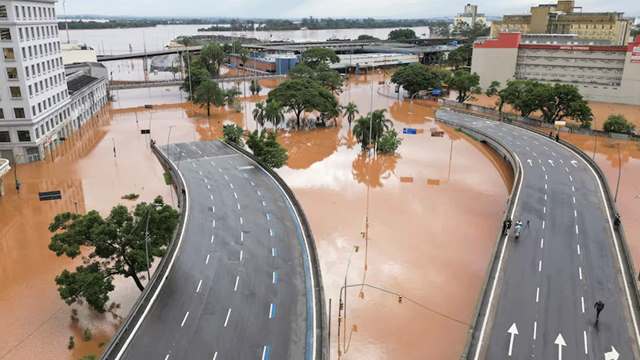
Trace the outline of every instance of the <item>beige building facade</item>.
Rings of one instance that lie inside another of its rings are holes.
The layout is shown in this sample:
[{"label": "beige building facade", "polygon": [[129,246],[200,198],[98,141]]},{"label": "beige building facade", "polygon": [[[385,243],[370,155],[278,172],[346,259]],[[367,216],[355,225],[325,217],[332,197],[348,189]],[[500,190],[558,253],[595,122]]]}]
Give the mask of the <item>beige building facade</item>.
[{"label": "beige building facade", "polygon": [[519,32],[525,34],[576,34],[579,39],[608,41],[611,45],[623,45],[628,42],[633,21],[624,17],[623,13],[615,12],[581,12],[582,8],[575,6],[574,0],[560,0],[555,4],[544,4],[532,7],[528,15],[505,15],[501,21],[494,21],[491,26],[491,38],[502,32]]},{"label": "beige building facade", "polygon": [[471,71],[480,75],[480,87],[487,88],[494,79],[504,86],[508,80],[533,80],[543,82],[575,85],[588,100],[636,105],[640,105],[640,37],[625,46],[599,45],[589,45],[576,37],[560,36],[537,37],[531,40],[519,33],[500,33],[497,38],[480,41],[474,44]]}]

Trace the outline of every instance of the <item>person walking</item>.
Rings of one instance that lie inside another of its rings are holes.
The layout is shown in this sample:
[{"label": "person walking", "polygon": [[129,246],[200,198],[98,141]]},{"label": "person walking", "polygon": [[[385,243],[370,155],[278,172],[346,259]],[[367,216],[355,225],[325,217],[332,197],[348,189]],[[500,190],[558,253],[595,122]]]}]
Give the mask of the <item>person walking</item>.
[{"label": "person walking", "polygon": [[605,306],[605,304],[600,300],[599,300],[595,302],[594,307],[594,308],[596,312],[596,319],[595,324],[596,328],[598,326],[600,313],[601,313]]}]

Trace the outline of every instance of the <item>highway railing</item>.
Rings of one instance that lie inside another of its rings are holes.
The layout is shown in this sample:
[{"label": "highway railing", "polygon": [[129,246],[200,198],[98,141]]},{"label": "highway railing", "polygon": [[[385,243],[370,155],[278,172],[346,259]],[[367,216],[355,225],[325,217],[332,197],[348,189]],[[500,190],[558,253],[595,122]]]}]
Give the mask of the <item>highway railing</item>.
[{"label": "highway railing", "polygon": [[[492,251],[492,255],[490,260],[474,313],[468,332],[467,341],[460,357],[462,359],[471,359],[480,342],[480,333],[482,325],[486,318],[491,316],[489,309],[490,295],[493,285],[499,273],[499,258],[503,247],[508,237],[501,232],[498,236],[497,240]],[[503,222],[511,218],[511,214],[514,209],[522,181],[522,175],[519,161],[513,152],[504,145],[483,131],[475,129],[450,121],[438,116],[438,111],[436,114],[436,120],[458,129],[475,139],[486,144],[504,159],[510,166],[514,175],[514,180],[503,218]]]},{"label": "highway railing", "polygon": [[[620,250],[621,258],[623,268],[619,270],[624,273],[625,286],[629,289],[630,293],[631,307],[629,311],[633,312],[632,316],[640,322],[640,291],[636,277],[636,269],[630,249],[627,242],[622,219],[620,218],[613,227],[615,234],[616,245]],[[584,160],[594,171],[600,183],[605,194],[606,205],[611,216],[614,220],[619,215],[614,198],[605,175],[601,169],[591,157],[575,145],[561,138],[558,142],[568,148]],[[539,126],[540,122],[520,117],[510,117],[506,118],[502,117],[505,122],[536,133],[542,136],[548,137],[548,131],[552,130],[553,126]],[[467,113],[473,116],[486,118],[490,120],[499,121],[501,115],[496,111],[484,111],[480,114],[472,110],[465,109],[465,106],[448,106],[451,110],[463,113]]]},{"label": "highway railing", "polygon": [[314,288],[316,303],[316,311],[315,315],[317,320],[316,325],[316,346],[315,360],[321,360],[329,359],[329,345],[325,297],[318,254],[315,240],[312,233],[310,225],[301,205],[296,198],[293,192],[282,178],[273,170],[264,164],[251,153],[236,144],[228,142],[222,142],[236,151],[250,158],[272,177],[287,195],[298,214],[311,253],[309,254],[312,265],[311,274],[314,278]]},{"label": "highway railing", "polygon": [[130,311],[126,318],[103,352],[101,359],[106,360],[118,360],[127,344],[128,339],[132,334],[144,311],[149,304],[153,295],[157,290],[160,284],[160,280],[168,270],[170,260],[177,249],[178,239],[186,222],[185,210],[188,205],[185,190],[186,184],[182,183],[182,178],[179,174],[178,170],[164,153],[152,141],[151,149],[162,165],[164,169],[170,173],[173,180],[174,187],[178,196],[178,206],[180,209],[180,219],[172,240],[167,249],[166,253],[159,263],[150,280]]}]

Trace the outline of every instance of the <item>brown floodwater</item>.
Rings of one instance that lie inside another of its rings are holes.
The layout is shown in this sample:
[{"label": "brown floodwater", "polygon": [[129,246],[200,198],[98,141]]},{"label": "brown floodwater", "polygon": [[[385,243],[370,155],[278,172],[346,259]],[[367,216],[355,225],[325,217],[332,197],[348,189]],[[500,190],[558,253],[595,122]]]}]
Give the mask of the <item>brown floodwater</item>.
[{"label": "brown floodwater", "polygon": [[[367,283],[367,287],[350,288],[347,294],[347,335],[340,345],[343,359],[456,359],[460,354],[495,240],[512,176],[503,161],[486,147],[432,121],[435,104],[401,102],[377,94],[381,76],[352,78],[340,102],[355,101],[363,114],[371,107],[385,109],[400,133],[403,127],[416,127],[419,134],[403,136],[403,143],[396,156],[365,157],[349,130],[346,120],[338,121],[338,127],[297,132],[280,132],[279,140],[289,151],[289,165],[278,171],[291,186],[307,212],[317,242],[327,298],[332,300],[332,358],[338,358],[337,317],[340,288],[346,278],[348,284]],[[55,159],[19,166],[17,175],[24,186],[19,195],[8,185],[6,197],[0,199],[0,248],[4,258],[0,265],[0,359],[76,359],[87,354],[99,354],[101,344],[107,342],[139,293],[132,282],[118,279],[111,300],[120,306],[105,315],[94,314],[84,305],[67,306],[59,299],[53,278],[63,269],[75,266],[79,261],[59,258],[47,249],[50,235],[46,227],[57,212],[96,209],[105,213],[117,202],[132,206],[136,203],[119,198],[130,192],[141,194],[139,201],[147,201],[160,194],[173,204],[174,195],[163,182],[162,169],[148,147],[148,139],[138,131],[148,127],[157,143],[220,139],[222,124],[233,123],[253,130],[256,126],[250,115],[256,101],[264,100],[264,95],[245,98],[237,110],[215,110],[210,118],[202,109],[180,103],[180,93],[172,89],[119,91],[116,102],[55,152]],[[37,202],[37,191],[62,189],[63,200],[45,203]],[[94,339],[84,343],[81,332],[89,327]],[[443,129],[443,137],[430,137],[432,127]],[[76,345],[72,351],[67,350],[69,336],[74,336]],[[369,286],[398,294],[405,299],[399,304],[398,297]],[[72,309],[78,309],[78,322],[71,319]],[[143,104],[156,104],[153,109],[144,109]],[[275,86],[275,81],[262,83],[266,87]],[[164,102],[171,95],[177,104]]]}]

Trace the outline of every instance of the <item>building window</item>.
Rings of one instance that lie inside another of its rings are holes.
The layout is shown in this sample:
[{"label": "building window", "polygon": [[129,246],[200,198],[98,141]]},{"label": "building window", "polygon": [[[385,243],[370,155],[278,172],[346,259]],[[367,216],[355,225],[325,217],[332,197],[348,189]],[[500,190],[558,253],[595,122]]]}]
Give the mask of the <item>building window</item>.
[{"label": "building window", "polygon": [[6,19],[8,16],[7,9],[6,5],[0,5],[0,19]]},{"label": "building window", "polygon": [[11,40],[11,36],[10,29],[8,28],[0,28],[0,40],[9,41]]},{"label": "building window", "polygon": [[31,142],[31,136],[29,131],[24,130],[20,130],[18,131],[17,132],[18,136],[18,140],[21,142]]},{"label": "building window", "polygon": [[0,108],[0,119],[4,119],[4,113],[2,108]]},{"label": "building window", "polygon": [[0,131],[0,142],[5,143],[11,142],[10,135],[9,131]]},{"label": "building window", "polygon": [[10,93],[12,98],[21,98],[21,91],[20,87],[16,87],[12,86],[11,88],[10,86]]},{"label": "building window", "polygon": [[12,80],[16,80],[18,79],[18,75],[17,68],[12,67],[8,67],[6,70],[8,79]]},{"label": "building window", "polygon": [[5,61],[6,60],[15,60],[15,54],[13,48],[3,48],[3,53]]},{"label": "building window", "polygon": [[16,119],[24,119],[25,117],[25,115],[24,108],[14,108],[14,114]]}]

